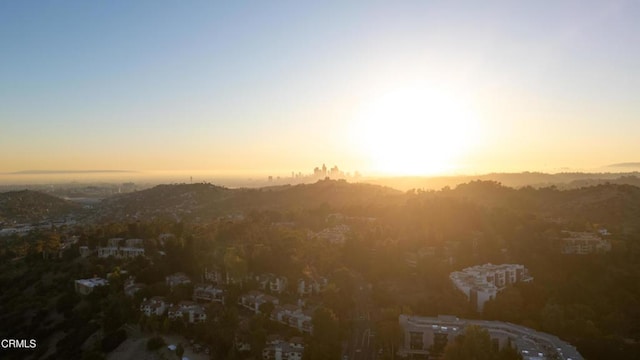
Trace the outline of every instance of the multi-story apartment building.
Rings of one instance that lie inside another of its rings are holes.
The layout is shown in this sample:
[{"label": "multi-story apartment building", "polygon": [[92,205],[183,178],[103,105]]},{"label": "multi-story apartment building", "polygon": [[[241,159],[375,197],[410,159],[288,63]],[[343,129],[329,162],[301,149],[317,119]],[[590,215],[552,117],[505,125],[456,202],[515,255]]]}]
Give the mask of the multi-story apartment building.
[{"label": "multi-story apartment building", "polygon": [[399,320],[403,338],[398,354],[402,357],[421,358],[429,358],[432,352],[443,351],[447,344],[452,341],[458,336],[463,334],[467,326],[474,325],[487,330],[494,346],[501,348],[508,346],[515,347],[525,360],[560,359],[582,360],[583,358],[573,346],[552,335],[521,326],[503,322],[493,321],[460,319],[453,316],[423,317],[400,315]]},{"label": "multi-story apartment building", "polygon": [[487,264],[466,268],[461,271],[451,273],[449,277],[455,286],[466,295],[469,300],[476,308],[478,312],[482,311],[486,302],[495,298],[498,293],[508,285],[518,282],[526,282],[532,280],[527,270],[523,265],[513,264],[492,265],[494,264]]}]

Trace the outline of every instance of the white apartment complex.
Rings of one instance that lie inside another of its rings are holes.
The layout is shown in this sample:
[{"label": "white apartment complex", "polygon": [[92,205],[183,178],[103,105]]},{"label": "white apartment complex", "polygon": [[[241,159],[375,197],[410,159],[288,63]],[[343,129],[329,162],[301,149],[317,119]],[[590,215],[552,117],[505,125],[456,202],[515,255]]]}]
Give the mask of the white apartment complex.
[{"label": "white apartment complex", "polygon": [[472,304],[474,304],[478,312],[482,312],[485,303],[490,300],[495,298],[498,292],[505,288],[508,285],[518,282],[524,282],[531,281],[533,278],[528,275],[528,271],[523,265],[515,264],[508,264],[494,265],[490,263],[467,268],[451,273],[449,277],[458,290],[464,293]]}]

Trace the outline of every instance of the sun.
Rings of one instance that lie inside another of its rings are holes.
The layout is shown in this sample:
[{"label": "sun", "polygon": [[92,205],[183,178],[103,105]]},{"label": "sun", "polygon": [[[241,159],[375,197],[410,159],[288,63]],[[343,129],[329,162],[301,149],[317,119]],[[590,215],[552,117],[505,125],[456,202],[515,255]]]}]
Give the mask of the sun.
[{"label": "sun", "polygon": [[376,173],[391,175],[429,175],[450,173],[455,171],[459,166],[460,157],[468,152],[479,137],[477,123],[477,118],[468,103],[460,96],[454,96],[450,93],[424,87],[405,87],[388,91],[362,104],[352,125],[352,136],[359,153],[369,161],[370,170]]}]

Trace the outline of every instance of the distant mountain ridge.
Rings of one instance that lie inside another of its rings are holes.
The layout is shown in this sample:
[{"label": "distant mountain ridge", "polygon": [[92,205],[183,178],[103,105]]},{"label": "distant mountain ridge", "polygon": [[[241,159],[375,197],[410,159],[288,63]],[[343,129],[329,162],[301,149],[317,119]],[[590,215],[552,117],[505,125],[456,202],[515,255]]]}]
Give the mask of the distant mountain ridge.
[{"label": "distant mountain ridge", "polygon": [[107,173],[131,173],[135,171],[123,170],[24,170],[22,171],[12,172],[8,174],[21,175],[39,175],[44,174],[42,175],[51,174],[84,174]]},{"label": "distant mountain ridge", "polygon": [[620,173],[562,173],[552,174],[537,172],[507,173],[494,173],[478,175],[445,176],[429,177],[406,177],[372,178],[364,180],[369,183],[389,186],[400,190],[417,189],[424,189],[437,190],[447,187],[453,188],[458,185],[477,180],[486,181],[495,181],[507,186],[517,188],[529,186],[537,188],[555,186],[561,189],[571,189],[608,183],[640,185],[640,171]]},{"label": "distant mountain ridge", "polygon": [[640,168],[640,162],[622,162],[624,163],[618,163],[609,165],[606,167],[613,168]]}]

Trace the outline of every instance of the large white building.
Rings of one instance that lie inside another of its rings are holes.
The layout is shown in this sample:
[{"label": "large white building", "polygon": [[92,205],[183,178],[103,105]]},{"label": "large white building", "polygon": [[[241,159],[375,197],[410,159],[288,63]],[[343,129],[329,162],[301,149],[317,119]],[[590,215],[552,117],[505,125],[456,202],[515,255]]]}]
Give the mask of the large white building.
[{"label": "large white building", "polygon": [[447,344],[458,336],[463,334],[467,326],[474,325],[487,330],[491,338],[493,346],[500,348],[507,346],[515,347],[525,360],[561,359],[568,360],[583,360],[576,348],[553,335],[536,331],[525,327],[504,322],[494,321],[460,319],[453,316],[423,317],[400,315],[399,322],[403,335],[403,339],[398,353],[399,357],[426,358],[437,349],[443,351]]},{"label": "large white building", "polygon": [[466,295],[469,300],[476,308],[478,312],[482,311],[485,303],[490,300],[495,298],[498,293],[508,285],[518,282],[525,282],[533,280],[528,274],[527,270],[523,265],[515,264],[510,264],[494,265],[489,263],[487,264],[466,268],[461,271],[451,273],[449,277],[455,286]]}]

